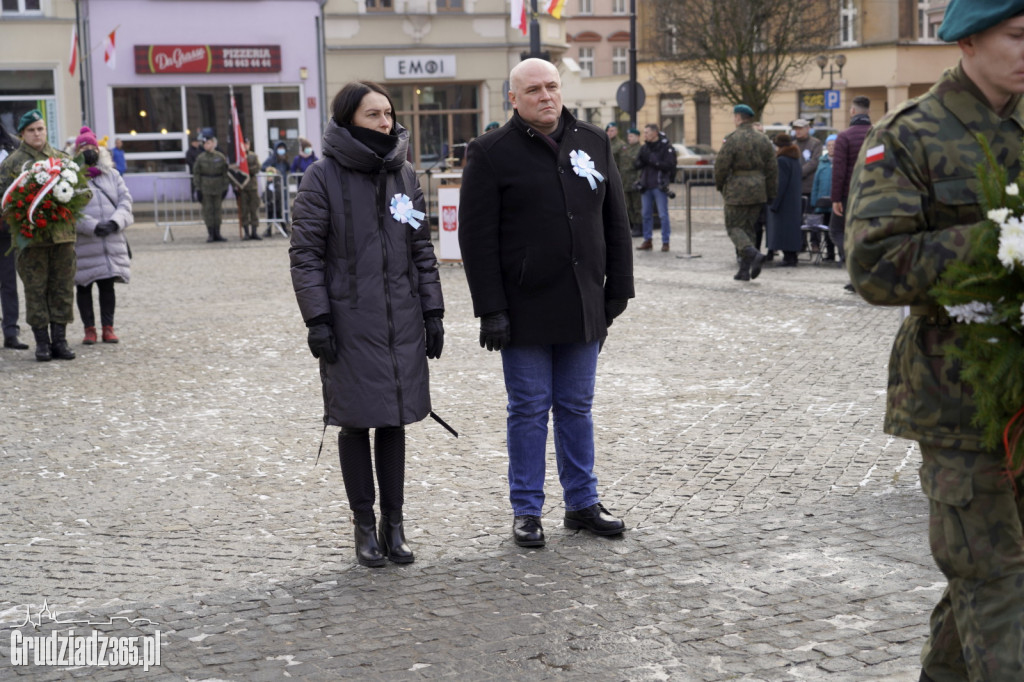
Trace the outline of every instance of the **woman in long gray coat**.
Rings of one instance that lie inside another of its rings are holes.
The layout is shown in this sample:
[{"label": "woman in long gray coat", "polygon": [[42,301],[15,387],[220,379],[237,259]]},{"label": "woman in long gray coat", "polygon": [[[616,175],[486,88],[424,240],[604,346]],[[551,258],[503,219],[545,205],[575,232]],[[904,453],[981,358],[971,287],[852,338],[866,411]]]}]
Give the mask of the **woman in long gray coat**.
[{"label": "woman in long gray coat", "polygon": [[801,173],[800,152],[790,136],[781,132],[774,140],[777,149],[778,177],[778,190],[775,198],[768,207],[767,216],[767,248],[771,250],[782,251],[784,256],[781,267],[795,267],[797,263],[797,254],[804,247],[801,227],[802,219]]},{"label": "woman in long gray coat", "polygon": [[75,246],[77,269],[75,277],[77,306],[85,329],[83,344],[96,344],[97,338],[91,286],[97,284],[102,330],[102,342],[118,344],[119,340],[114,330],[115,297],[114,283],[127,283],[130,279],[130,257],[124,230],[133,223],[132,198],[108,151],[97,146],[95,135],[84,126],[76,140],[75,154],[83,160],[92,197],[76,225],[77,238]]},{"label": "woman in long gray coat", "polygon": [[[343,479],[353,517],[357,561],[364,566],[382,566],[388,559],[400,564],[414,561],[403,531],[405,425],[424,419],[431,411],[427,359],[440,357],[443,343],[443,298],[422,194],[412,165],[407,162],[408,132],[394,122],[394,108],[388,93],[376,83],[356,82],[346,85],[332,101],[332,117],[323,136],[323,156],[304,173],[294,205],[290,257],[293,285],[308,332],[308,346],[320,362],[326,425],[340,426],[339,451]],[[374,428],[374,451],[381,515],[378,537],[374,512],[375,495],[368,429]]]}]

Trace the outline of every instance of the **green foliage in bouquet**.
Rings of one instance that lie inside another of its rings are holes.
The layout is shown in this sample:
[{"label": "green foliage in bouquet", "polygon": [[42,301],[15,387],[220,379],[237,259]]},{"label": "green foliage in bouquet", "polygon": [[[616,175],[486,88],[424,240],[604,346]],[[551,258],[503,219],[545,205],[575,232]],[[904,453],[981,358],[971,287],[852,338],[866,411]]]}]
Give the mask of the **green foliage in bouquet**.
[{"label": "green foliage in bouquet", "polygon": [[1024,178],[1008,181],[1006,169],[997,163],[985,138],[979,135],[978,139],[985,151],[987,163],[979,165],[977,172],[981,185],[981,203],[987,217],[979,228],[972,231],[969,257],[950,263],[931,292],[935,299],[946,308],[952,318],[964,323],[963,345],[952,345],[945,350],[961,363],[961,377],[973,388],[977,410],[972,423],[982,430],[984,446],[994,449],[1004,447],[1011,469],[1024,469],[1021,435],[1024,431],[1024,308],[1024,198]]}]

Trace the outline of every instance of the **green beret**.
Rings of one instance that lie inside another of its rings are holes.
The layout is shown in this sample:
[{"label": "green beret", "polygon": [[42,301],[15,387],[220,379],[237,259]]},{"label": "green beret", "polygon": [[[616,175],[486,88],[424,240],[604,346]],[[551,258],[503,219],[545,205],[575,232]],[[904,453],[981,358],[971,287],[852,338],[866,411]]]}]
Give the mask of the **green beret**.
[{"label": "green beret", "polygon": [[639,135],[640,133],[639,129],[635,128],[629,128],[627,132],[629,133],[627,134],[632,134]]},{"label": "green beret", "polygon": [[16,128],[16,132],[20,134],[25,128],[35,122],[43,119],[42,113],[37,109],[32,109],[22,116],[19,121]]},{"label": "green beret", "polygon": [[733,113],[742,114],[751,117],[755,116],[753,109],[747,105],[742,103],[734,106]]},{"label": "green beret", "polygon": [[606,125],[605,130],[607,130],[614,127],[614,128],[618,129],[619,125],[617,122],[611,122]]},{"label": "green beret", "polygon": [[983,3],[976,0],[951,0],[945,9],[944,18],[938,32],[938,37],[943,41],[952,42],[983,31],[1019,14],[1024,13],[1024,0],[987,0]]}]

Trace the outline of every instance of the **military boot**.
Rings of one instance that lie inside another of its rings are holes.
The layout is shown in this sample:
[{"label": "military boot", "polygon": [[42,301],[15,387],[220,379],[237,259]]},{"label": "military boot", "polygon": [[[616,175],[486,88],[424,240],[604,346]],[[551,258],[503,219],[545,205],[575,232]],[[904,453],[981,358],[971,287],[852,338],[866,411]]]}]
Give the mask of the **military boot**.
[{"label": "military boot", "polygon": [[32,329],[35,339],[36,345],[35,354],[36,360],[41,362],[50,361],[52,357],[49,333],[48,329],[45,327],[38,328],[34,327]]},{"label": "military boot", "polygon": [[258,233],[258,225],[254,225],[250,228],[251,230],[251,236],[249,236],[249,239],[254,240],[262,240]]},{"label": "military boot", "polygon": [[207,238],[206,242],[209,243],[216,241],[214,233],[214,229],[211,225],[207,225],[208,238]]},{"label": "military boot", "polygon": [[748,263],[749,277],[752,280],[757,278],[761,272],[762,266],[766,256],[752,246],[748,246],[743,249],[743,260]]},{"label": "military boot", "polygon": [[51,323],[51,354],[53,358],[68,360],[75,359],[76,355],[69,347],[66,340],[66,324]]},{"label": "military boot", "polygon": [[218,224],[213,227],[213,242],[225,242],[228,240],[221,235],[221,226],[222,225]]}]

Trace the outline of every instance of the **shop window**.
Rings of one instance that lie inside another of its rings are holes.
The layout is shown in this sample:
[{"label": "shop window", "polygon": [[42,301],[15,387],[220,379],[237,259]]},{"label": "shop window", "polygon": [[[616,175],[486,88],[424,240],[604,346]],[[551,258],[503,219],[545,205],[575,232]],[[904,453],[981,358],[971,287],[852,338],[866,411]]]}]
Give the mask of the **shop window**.
[{"label": "shop window", "polygon": [[63,145],[63,138],[60,130],[56,129],[57,110],[54,86],[54,72],[50,70],[0,70],[0,122],[13,137],[17,123],[23,114],[32,109],[38,108],[42,111],[48,127],[48,142],[58,148]]},{"label": "shop window", "polygon": [[366,0],[366,10],[369,12],[393,12],[393,0]]},{"label": "shop window", "polygon": [[264,87],[264,110],[269,111],[295,111],[301,109],[299,87]]},{"label": "shop window", "polygon": [[171,132],[181,134],[184,130],[181,107],[181,88],[174,88],[113,88],[113,98],[115,129],[120,134],[160,133],[165,134]]},{"label": "shop window", "polygon": [[5,14],[37,14],[41,13],[41,0],[2,0],[2,12]]},{"label": "shop window", "polygon": [[479,109],[479,89],[477,85],[450,84],[446,85],[396,86],[391,93],[396,112],[396,120],[410,131],[411,144],[416,166],[422,169],[437,169],[460,165],[465,153],[465,145],[472,139],[482,133],[481,113]]}]

